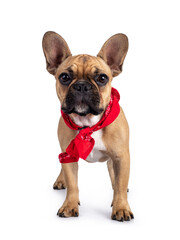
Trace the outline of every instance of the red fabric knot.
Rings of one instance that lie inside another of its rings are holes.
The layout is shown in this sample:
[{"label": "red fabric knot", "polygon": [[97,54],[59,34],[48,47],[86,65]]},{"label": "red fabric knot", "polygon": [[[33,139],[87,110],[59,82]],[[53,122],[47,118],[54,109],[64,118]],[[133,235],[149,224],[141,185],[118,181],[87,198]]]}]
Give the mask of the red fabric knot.
[{"label": "red fabric knot", "polygon": [[67,163],[76,162],[80,159],[73,157],[75,156],[70,155],[66,152],[62,152],[64,153],[59,154],[59,159],[60,163]]},{"label": "red fabric knot", "polygon": [[120,96],[117,90],[113,88],[112,87],[111,94],[111,98],[109,104],[106,109],[102,117],[98,123],[91,127],[86,127],[84,128],[80,127],[73,122],[70,117],[61,110],[61,113],[64,120],[67,126],[73,130],[80,130],[76,137],[72,140],[68,147],[67,146],[66,152],[59,154],[59,159],[61,163],[67,163],[76,162],[81,158],[85,160],[93,149],[95,142],[93,138],[91,137],[92,133],[98,130],[107,126],[113,122],[116,119],[120,112],[120,107],[118,101],[119,103]]},{"label": "red fabric knot", "polygon": [[93,133],[91,130],[91,132],[87,134],[88,133],[82,133],[80,132],[77,137],[80,137],[82,140],[87,141],[88,141],[92,138],[91,135]]}]

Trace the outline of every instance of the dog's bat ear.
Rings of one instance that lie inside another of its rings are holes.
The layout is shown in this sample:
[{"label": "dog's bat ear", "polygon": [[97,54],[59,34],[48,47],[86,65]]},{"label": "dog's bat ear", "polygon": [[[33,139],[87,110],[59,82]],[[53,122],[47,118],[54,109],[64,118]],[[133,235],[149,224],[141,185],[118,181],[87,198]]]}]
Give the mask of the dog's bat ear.
[{"label": "dog's bat ear", "polygon": [[48,72],[54,75],[55,75],[57,69],[60,64],[68,57],[72,55],[68,46],[66,42],[61,36],[54,32],[50,31],[44,34],[42,42],[43,49],[46,60],[47,68]]},{"label": "dog's bat ear", "polygon": [[114,77],[121,73],[122,71],[122,67],[126,54],[128,50],[128,39],[126,35],[122,34],[116,34],[110,38],[105,42],[97,56],[101,58],[108,64],[111,69],[113,77]]}]

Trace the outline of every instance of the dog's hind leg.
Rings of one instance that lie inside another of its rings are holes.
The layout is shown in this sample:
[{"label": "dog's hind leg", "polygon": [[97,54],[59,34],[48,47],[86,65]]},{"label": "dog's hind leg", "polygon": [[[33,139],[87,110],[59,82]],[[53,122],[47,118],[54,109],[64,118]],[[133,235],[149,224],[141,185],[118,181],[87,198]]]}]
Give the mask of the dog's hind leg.
[{"label": "dog's hind leg", "polygon": [[60,173],[55,182],[53,186],[53,189],[58,190],[67,188],[66,187],[66,185],[63,173],[63,169],[61,169]]}]

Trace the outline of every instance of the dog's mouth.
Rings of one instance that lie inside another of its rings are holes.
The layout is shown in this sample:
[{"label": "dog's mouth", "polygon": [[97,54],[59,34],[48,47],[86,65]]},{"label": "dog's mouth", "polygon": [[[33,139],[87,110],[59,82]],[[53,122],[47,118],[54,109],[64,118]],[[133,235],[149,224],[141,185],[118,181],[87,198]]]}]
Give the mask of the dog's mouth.
[{"label": "dog's mouth", "polygon": [[75,93],[70,91],[69,92],[66,97],[65,102],[66,103],[62,105],[62,109],[64,113],[69,114],[73,113],[77,114],[81,116],[85,116],[88,114],[98,115],[102,113],[104,110],[104,109],[99,107],[100,103],[100,97],[98,92],[97,91],[93,91],[87,94],[78,94],[76,91]]},{"label": "dog's mouth", "polygon": [[88,114],[98,115],[103,112],[103,109],[101,108],[99,108],[95,106],[91,106],[84,103],[79,104],[78,102],[78,104],[74,104],[70,105],[73,107],[62,107],[63,112],[67,114],[69,114],[73,113],[77,114],[81,116],[86,116]]},{"label": "dog's mouth", "polygon": [[103,109],[99,109],[91,108],[91,107],[87,105],[83,107],[79,105],[76,106],[70,110],[66,108],[62,107],[63,112],[67,114],[75,113],[76,114],[80,116],[86,116],[88,114],[98,115],[103,112]]}]

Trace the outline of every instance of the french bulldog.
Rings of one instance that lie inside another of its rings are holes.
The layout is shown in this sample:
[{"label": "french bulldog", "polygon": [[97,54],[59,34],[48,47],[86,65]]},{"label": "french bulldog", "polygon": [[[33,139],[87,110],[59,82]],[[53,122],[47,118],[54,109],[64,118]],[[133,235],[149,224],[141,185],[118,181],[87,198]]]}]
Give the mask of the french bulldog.
[{"label": "french bulldog", "polygon": [[[128,39],[126,35],[122,34],[117,34],[109,38],[102,47],[97,56],[92,56],[85,54],[73,56],[65,40],[55,32],[50,31],[45,33],[42,42],[44,55],[45,55],[47,71],[55,77],[56,81],[56,87],[57,95],[60,101],[62,110],[74,123],[82,128],[92,127],[99,122],[106,110],[111,98],[111,93],[112,89],[111,85],[112,79],[121,73],[124,60],[128,50]],[[129,177],[130,162],[129,145],[129,127],[124,112],[120,106],[120,112],[114,121],[106,127],[92,133],[92,136],[95,142],[93,149],[89,155],[85,160],[88,162],[100,162],[107,161],[107,165],[114,193],[112,204],[112,213],[111,218],[122,222],[129,221],[134,218],[127,199],[127,192]],[[77,217],[79,214],[79,207],[80,203],[77,176],[78,178],[78,162],[61,163],[61,170],[59,175],[53,186],[54,189],[62,189],[67,188],[67,193],[66,198],[62,206],[58,211],[57,215],[60,217]],[[65,152],[68,146],[81,130],[74,130],[67,126],[61,115],[59,122],[58,129],[58,138],[62,152]]]}]

